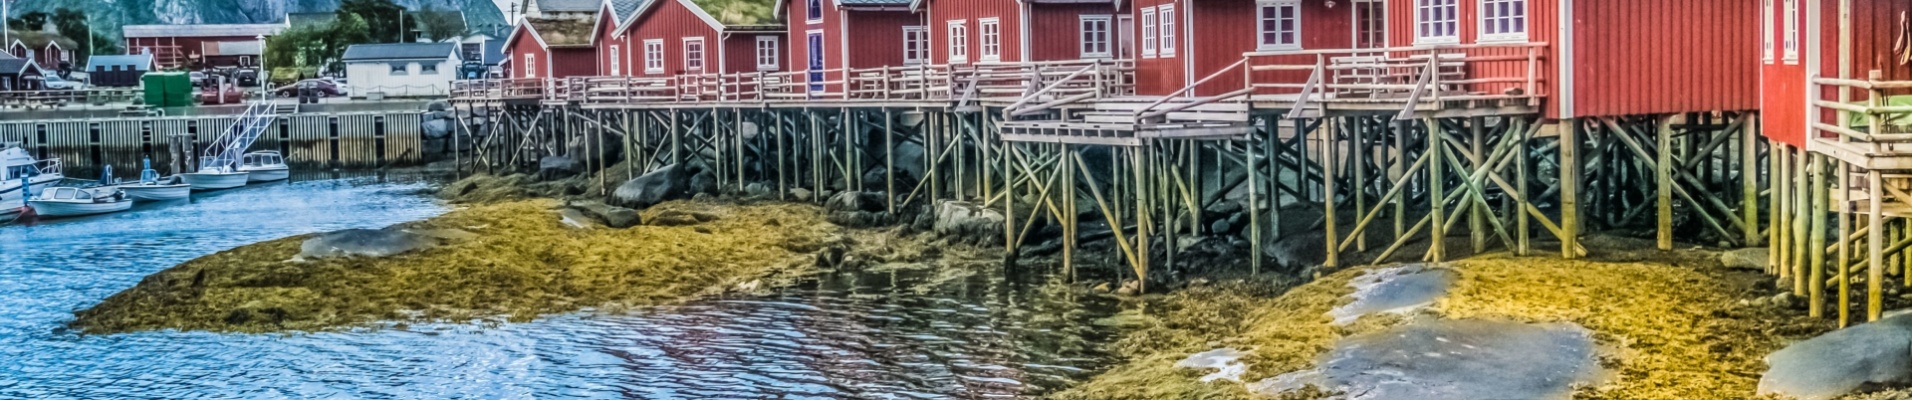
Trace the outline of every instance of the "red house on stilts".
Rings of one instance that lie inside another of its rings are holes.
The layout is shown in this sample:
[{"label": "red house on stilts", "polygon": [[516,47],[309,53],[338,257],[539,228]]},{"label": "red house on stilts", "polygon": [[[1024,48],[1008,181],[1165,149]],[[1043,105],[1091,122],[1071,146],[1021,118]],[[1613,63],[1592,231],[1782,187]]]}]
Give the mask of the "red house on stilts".
[{"label": "red house on stilts", "polygon": [[508,57],[505,65],[509,77],[515,79],[529,79],[562,78],[599,75],[597,50],[593,45],[595,18],[534,18],[526,17],[518,24],[507,38],[503,46]]}]

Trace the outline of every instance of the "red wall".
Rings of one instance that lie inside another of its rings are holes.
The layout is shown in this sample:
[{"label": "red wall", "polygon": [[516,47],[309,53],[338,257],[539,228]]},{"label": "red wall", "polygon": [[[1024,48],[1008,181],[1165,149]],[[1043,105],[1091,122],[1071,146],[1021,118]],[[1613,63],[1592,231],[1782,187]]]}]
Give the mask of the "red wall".
[{"label": "red wall", "polygon": [[[1178,55],[1173,57],[1141,57],[1138,43],[1135,75],[1137,95],[1166,95],[1186,86],[1186,67],[1181,57],[1188,52],[1180,51],[1182,46],[1178,46]],[[1174,0],[1135,0],[1130,7],[1136,16],[1134,24],[1131,28],[1136,34],[1136,41],[1141,41],[1140,9],[1165,4],[1178,3]],[[1176,29],[1182,32],[1178,35],[1187,35],[1186,24],[1178,23]],[[1185,8],[1179,3],[1176,8]]]},{"label": "red wall", "polygon": [[[1557,0],[1529,0],[1527,7],[1527,43],[1549,43],[1539,56],[1540,64],[1534,67],[1539,94],[1550,97],[1543,101],[1544,115],[1550,118],[1559,118],[1559,103],[1550,98],[1560,93],[1558,77],[1561,46],[1559,42],[1559,10]],[[1388,42],[1391,47],[1416,46],[1416,17],[1414,0],[1388,0]],[[1459,40],[1461,44],[1479,44],[1479,2],[1471,0],[1459,0],[1458,5],[1458,17]],[[1485,63],[1469,67],[1468,74],[1470,78],[1498,77],[1526,77],[1530,66],[1524,61]],[[1520,48],[1486,49],[1469,51],[1469,56],[1527,56],[1527,50]],[[1645,16],[1630,16],[1619,20],[1592,20],[1602,24],[1624,24],[1631,29],[1638,28],[1629,23],[1617,22]],[[1581,0],[1577,3],[1631,2],[1633,0]],[[1585,45],[1576,51],[1576,58],[1587,57]],[[1604,43],[1607,47],[1629,46],[1625,43]],[[1525,86],[1521,84],[1507,84],[1506,87]],[[1609,60],[1616,63],[1623,63],[1628,60]],[[1583,37],[1581,43],[1590,43]],[[1581,21],[1589,21],[1583,16]]]},{"label": "red wall", "polygon": [[589,47],[565,47],[551,49],[551,58],[549,62],[551,73],[548,77],[564,78],[568,77],[595,76],[600,74],[597,64],[598,57],[596,49]]},{"label": "red wall", "polygon": [[256,41],[256,37],[193,37],[125,38],[125,54],[140,54],[142,46],[151,46],[156,61],[160,68],[178,68],[189,62],[188,55],[198,53],[203,54],[203,43],[212,42],[243,41]]},{"label": "red wall", "polygon": [[927,26],[930,31],[932,60],[937,64],[950,64],[949,52],[950,46],[948,32],[949,20],[965,20],[967,28],[967,63],[978,63],[981,57],[980,51],[981,35],[978,18],[998,18],[1001,31],[1001,62],[1012,62],[1021,61],[1020,29],[1020,6],[1016,0],[927,0],[929,13]]},{"label": "red wall", "polygon": [[[595,28],[595,46],[602,51],[596,52],[596,66],[601,75],[628,75],[631,66],[629,53],[630,47],[625,37],[617,34],[617,21],[613,18],[601,18]],[[612,71],[611,59],[613,55],[610,50],[613,45],[617,46],[619,51],[616,57],[620,59],[617,65],[620,71]],[[608,7],[600,12],[600,16],[610,15]]]},{"label": "red wall", "polygon": [[1107,15],[1111,17],[1110,38],[1113,53],[1119,54],[1119,50],[1114,48],[1120,41],[1119,30],[1116,25],[1127,11],[1117,9],[1111,4],[1030,4],[1028,11],[1030,30],[1030,61],[1056,61],[1081,59],[1080,17],[1084,15]]},{"label": "red wall", "polygon": [[[1796,146],[1804,146],[1806,134],[1805,48],[1814,45],[1806,42],[1805,6],[1814,0],[1801,0],[1798,12],[1791,15],[1786,14],[1783,0],[1774,0],[1772,29],[1773,59],[1770,63],[1764,60],[1764,54],[1757,47],[1751,59],[1761,60],[1761,85],[1760,89],[1761,133],[1771,140]],[[1785,62],[1784,38],[1786,18],[1799,20],[1797,39],[1801,46],[1798,62]],[[1756,9],[1755,14],[1748,19],[1754,24],[1751,30],[1755,41],[1754,46],[1761,46],[1761,33],[1766,33],[1761,25],[1760,9]],[[1827,36],[1833,45],[1825,48],[1836,48],[1837,36]]]},{"label": "red wall", "polygon": [[[676,1],[656,0],[650,10],[640,16],[626,32],[627,39],[637,48],[635,76],[666,77],[682,74],[685,67],[683,39],[687,37],[702,37],[705,44],[704,73],[719,72],[719,56],[722,45],[718,39],[718,32],[702,19]],[[662,38],[664,47],[664,71],[660,74],[647,73],[643,69],[643,41]]]},{"label": "red wall", "polygon": [[[1250,1],[1211,1],[1198,1],[1191,11],[1186,6],[1178,8],[1177,13],[1193,11],[1194,23],[1177,21],[1183,32],[1192,32],[1195,46],[1188,46],[1186,41],[1177,49],[1181,56],[1193,57],[1192,80],[1198,81],[1243,60],[1244,54],[1258,50],[1257,3]],[[1353,46],[1352,7],[1342,4],[1329,9],[1324,2],[1303,1],[1301,12],[1301,50],[1347,49]],[[1221,75],[1197,88],[1196,95],[1215,95],[1245,88],[1240,70]],[[1257,81],[1304,84],[1311,75],[1305,71],[1258,74]],[[1257,63],[1271,62],[1307,65],[1315,63],[1316,55],[1300,55],[1257,59]]]},{"label": "red wall", "polygon": [[789,0],[787,13],[785,19],[789,27],[786,46],[788,63],[797,71],[808,70],[810,57],[807,41],[809,31],[816,30],[823,31],[823,69],[843,68],[842,49],[843,45],[842,26],[843,15],[834,7],[835,0],[821,0],[821,19],[816,21],[808,20],[808,0]]},{"label": "red wall", "polygon": [[1761,54],[1759,36],[1746,32],[1760,32],[1760,0],[1606,0],[1575,2],[1575,115],[1580,116],[1607,116],[1729,110],[1751,110],[1759,107],[1758,82]]},{"label": "red wall", "polygon": [[[854,40],[851,45],[858,50],[849,52],[849,68],[872,68],[904,65],[904,57],[903,28],[907,26],[925,25],[921,14],[902,11],[864,11],[850,10],[843,14],[847,22],[847,31]],[[926,28],[929,35],[936,35],[937,31]],[[841,48],[826,44],[826,48]],[[802,36],[791,36],[797,38]]]},{"label": "red wall", "polygon": [[740,32],[732,33],[725,41],[723,48],[726,57],[724,61],[725,71],[730,73],[749,72],[759,72],[756,56],[756,39],[760,36],[773,36],[778,38],[779,44],[779,59],[778,66],[772,70],[762,72],[778,72],[791,70],[787,63],[788,58],[782,56],[782,52],[789,47],[785,33],[781,31],[772,32]]},{"label": "red wall", "polygon": [[533,54],[538,65],[535,66],[536,78],[548,78],[553,76],[549,67],[550,54],[540,44],[537,38],[533,37],[530,29],[526,28],[515,29],[512,37],[508,38],[510,45],[505,51],[510,55],[508,60],[510,67],[509,78],[534,78],[527,75],[524,65],[525,54]]}]

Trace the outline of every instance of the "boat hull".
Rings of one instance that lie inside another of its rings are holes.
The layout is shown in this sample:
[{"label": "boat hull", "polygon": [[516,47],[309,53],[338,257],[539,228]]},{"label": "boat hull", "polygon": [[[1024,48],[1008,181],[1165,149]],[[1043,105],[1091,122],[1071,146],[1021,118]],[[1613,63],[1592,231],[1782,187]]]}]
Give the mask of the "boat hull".
[{"label": "boat hull", "polygon": [[[19,182],[15,181],[10,183],[4,182],[0,182],[0,203],[11,202],[21,202],[26,200],[24,191],[20,191]],[[57,174],[44,174],[31,178],[30,177],[32,193],[36,194],[44,192],[47,189],[64,180],[64,176]]]},{"label": "boat hull", "polygon": [[215,190],[236,188],[246,185],[251,174],[244,172],[222,173],[203,173],[189,173],[179,175],[193,190]]},{"label": "boat hull", "polygon": [[38,201],[29,201],[28,203],[40,217],[69,217],[101,214],[125,211],[132,207],[133,201],[129,199],[120,201],[103,203],[93,202]]},{"label": "boat hull", "polygon": [[184,199],[188,197],[193,187],[189,184],[179,184],[175,185],[138,185],[124,186],[120,188],[127,196],[136,200],[149,201],[163,201]]},{"label": "boat hull", "polygon": [[248,183],[269,182],[285,180],[289,179],[289,169],[281,167],[277,168],[251,170],[245,171],[249,174],[248,179]]}]

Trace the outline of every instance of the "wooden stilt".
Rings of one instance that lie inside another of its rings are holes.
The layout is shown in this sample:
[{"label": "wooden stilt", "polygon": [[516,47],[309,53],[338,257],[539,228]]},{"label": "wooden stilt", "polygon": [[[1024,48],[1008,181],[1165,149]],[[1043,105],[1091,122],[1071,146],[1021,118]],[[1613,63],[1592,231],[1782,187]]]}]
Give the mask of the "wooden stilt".
[{"label": "wooden stilt", "polygon": [[[1809,226],[1807,230],[1809,236],[1803,249],[1809,257],[1805,265],[1811,266],[1808,279],[1800,279],[1796,282],[1812,282],[1809,288],[1795,287],[1795,293],[1800,289],[1809,289],[1807,295],[1809,302],[1809,317],[1820,318],[1824,317],[1825,261],[1825,237],[1828,183],[1824,175],[1825,157],[1808,153],[1809,164],[1804,174],[1811,190],[1806,196],[1809,200],[1806,207],[1788,207],[1801,211],[1792,213],[1804,217]],[[1796,235],[1788,235],[1796,239]]]},{"label": "wooden stilt", "polygon": [[[1672,177],[1675,166],[1673,162],[1672,131],[1672,117],[1660,117],[1657,132],[1657,160],[1655,171],[1657,186],[1656,194],[1658,211],[1657,230],[1657,245],[1660,250],[1669,250],[1673,248],[1672,206],[1673,186]],[[1616,132],[1615,134],[1623,135],[1627,132]]]},{"label": "wooden stilt", "polygon": [[1432,262],[1441,263],[1446,261],[1445,243],[1446,233],[1446,224],[1444,223],[1446,198],[1444,188],[1445,177],[1443,170],[1445,163],[1445,146],[1439,137],[1444,134],[1436,119],[1426,118],[1423,122],[1427,129],[1426,133],[1428,145],[1427,149],[1433,158],[1429,166],[1428,178],[1430,206],[1432,221],[1428,255]]},{"label": "wooden stilt", "polygon": [[1578,258],[1579,212],[1579,185],[1580,167],[1578,157],[1578,133],[1580,125],[1577,119],[1569,118],[1562,121],[1562,128],[1559,133],[1560,185],[1562,258],[1569,259]]}]

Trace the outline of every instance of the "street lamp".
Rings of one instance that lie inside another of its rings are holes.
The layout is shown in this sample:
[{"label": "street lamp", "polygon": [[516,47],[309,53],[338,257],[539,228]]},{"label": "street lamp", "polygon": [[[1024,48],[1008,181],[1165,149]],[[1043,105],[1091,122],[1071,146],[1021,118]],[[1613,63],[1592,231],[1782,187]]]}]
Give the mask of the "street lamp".
[{"label": "street lamp", "polygon": [[267,55],[266,48],[266,36],[262,34],[255,37],[259,41],[260,47],[260,53],[258,59],[258,82],[262,101],[269,100],[270,71],[267,67],[266,60]]}]

